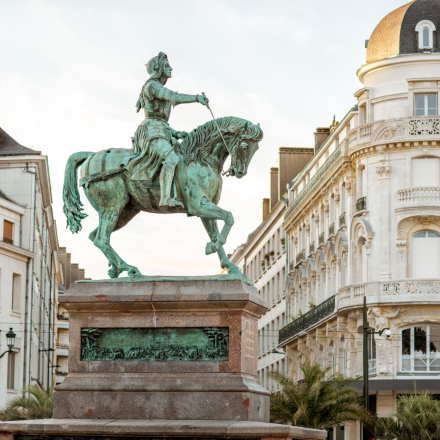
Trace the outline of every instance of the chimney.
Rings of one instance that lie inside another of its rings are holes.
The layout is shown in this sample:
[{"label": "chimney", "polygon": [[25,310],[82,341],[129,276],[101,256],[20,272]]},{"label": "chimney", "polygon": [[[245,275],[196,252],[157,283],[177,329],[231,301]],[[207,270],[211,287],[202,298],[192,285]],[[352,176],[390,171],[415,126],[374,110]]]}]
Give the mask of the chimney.
[{"label": "chimney", "polygon": [[317,127],[315,134],[314,132],[315,140],[315,154],[319,150],[322,145],[330,135],[330,128],[324,127]]},{"label": "chimney", "polygon": [[279,173],[278,200],[287,192],[287,184],[293,180],[302,170],[309,161],[310,161],[314,154],[314,148],[304,148],[282,147],[279,150]]},{"label": "chimney", "polygon": [[270,211],[272,210],[279,200],[278,189],[278,168],[270,168]]},{"label": "chimney", "polygon": [[270,199],[268,198],[264,198],[263,201],[262,222],[263,221],[264,223],[264,221],[267,217],[268,216],[270,211],[269,207],[270,203]]}]

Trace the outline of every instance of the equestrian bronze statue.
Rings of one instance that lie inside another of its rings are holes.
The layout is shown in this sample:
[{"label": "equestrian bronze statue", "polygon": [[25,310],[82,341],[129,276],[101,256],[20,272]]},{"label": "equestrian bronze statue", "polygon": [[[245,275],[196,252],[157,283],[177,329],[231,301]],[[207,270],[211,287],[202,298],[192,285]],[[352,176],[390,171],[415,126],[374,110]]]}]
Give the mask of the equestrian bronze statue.
[{"label": "equestrian bronze statue", "polygon": [[[116,278],[126,270],[130,277],[141,275],[137,268],[126,263],[110,245],[111,234],[124,226],[141,211],[160,214],[174,214],[179,213],[200,217],[210,239],[205,250],[206,254],[217,253],[222,267],[228,269],[229,274],[241,274],[241,270],[229,260],[223,248],[234,221],[232,214],[218,206],[222,188],[222,175],[234,176],[240,179],[246,175],[249,164],[263,137],[260,127],[246,120],[235,117],[224,117],[207,122],[189,133],[173,130],[168,123],[172,106],[187,103],[199,103],[209,108],[209,102],[205,95],[188,95],[176,93],[164,87],[172,71],[166,55],[161,53],[149,61],[146,67],[150,76],[141,91],[136,110],[144,109],[145,119],[139,126],[134,136],[132,149],[113,148],[97,152],[77,152],[70,156],[66,166],[63,191],[63,210],[67,218],[67,225],[74,234],[81,230],[81,220],[87,216],[83,211],[77,181],[77,171],[80,167],[80,183],[89,201],[99,215],[99,226],[88,236],[105,255],[111,268],[108,272],[111,278]],[[223,173],[223,166],[229,155],[232,163],[227,171]],[[220,232],[216,220],[222,220],[224,224]]]}]

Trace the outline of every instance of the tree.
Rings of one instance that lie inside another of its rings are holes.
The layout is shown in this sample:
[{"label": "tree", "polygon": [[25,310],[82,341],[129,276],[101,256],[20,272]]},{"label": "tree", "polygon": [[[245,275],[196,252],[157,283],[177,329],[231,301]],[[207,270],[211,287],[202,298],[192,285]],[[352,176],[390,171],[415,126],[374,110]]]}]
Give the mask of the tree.
[{"label": "tree", "polygon": [[327,429],[341,425],[346,422],[361,420],[368,425],[373,424],[373,417],[362,405],[356,389],[348,386],[357,379],[346,377],[339,373],[325,377],[332,367],[322,368],[316,364],[303,363],[300,367],[304,375],[304,379],[298,383],[279,371],[273,371],[268,374],[282,386],[281,392],[271,394],[271,422],[317,429]]},{"label": "tree", "polygon": [[428,440],[440,438],[440,402],[434,399],[431,394],[424,392],[423,393],[411,395],[403,395],[398,398],[397,405],[397,411],[388,417],[379,418],[376,423],[376,437],[385,440],[390,440],[394,439],[401,440]]},{"label": "tree", "polygon": [[25,387],[23,392],[29,394],[26,396],[22,396],[16,397],[7,402],[6,407],[0,410],[0,421],[24,420],[52,418],[53,412],[53,387],[46,391],[34,385]]}]

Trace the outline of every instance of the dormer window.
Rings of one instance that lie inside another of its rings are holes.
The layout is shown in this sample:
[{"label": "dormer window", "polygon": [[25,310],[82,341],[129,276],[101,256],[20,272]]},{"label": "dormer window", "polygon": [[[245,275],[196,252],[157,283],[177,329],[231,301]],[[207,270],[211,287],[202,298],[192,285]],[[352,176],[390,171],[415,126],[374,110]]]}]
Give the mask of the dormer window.
[{"label": "dormer window", "polygon": [[432,50],[434,46],[434,31],[436,31],[435,24],[428,20],[422,20],[416,26],[415,30],[418,34],[418,48],[421,50]]}]

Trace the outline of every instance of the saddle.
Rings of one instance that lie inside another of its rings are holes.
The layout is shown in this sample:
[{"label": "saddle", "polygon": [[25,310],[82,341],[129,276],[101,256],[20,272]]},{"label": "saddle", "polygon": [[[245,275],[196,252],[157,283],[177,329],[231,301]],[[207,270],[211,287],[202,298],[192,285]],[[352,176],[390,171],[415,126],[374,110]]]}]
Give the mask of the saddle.
[{"label": "saddle", "polygon": [[[84,163],[80,170],[79,186],[84,186],[87,188],[89,184],[96,181],[105,180],[117,174],[125,172],[132,174],[143,165],[142,161],[135,166],[126,168],[122,163],[124,160],[129,158],[132,154],[133,150],[129,149],[116,148],[114,149],[103,150],[89,157]],[[137,181],[138,184],[146,189],[151,188],[160,188],[159,179],[159,173],[156,173],[154,177],[151,181]]]}]

